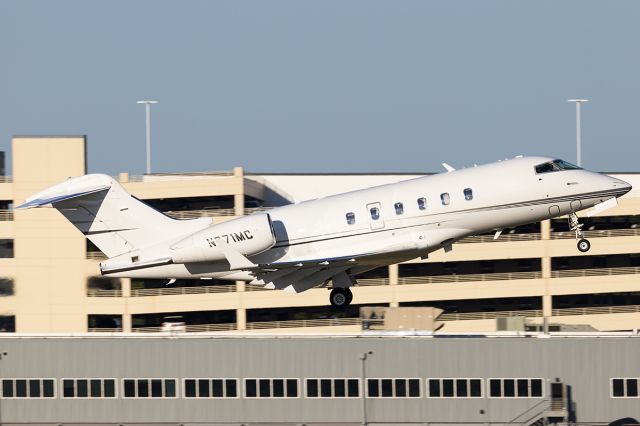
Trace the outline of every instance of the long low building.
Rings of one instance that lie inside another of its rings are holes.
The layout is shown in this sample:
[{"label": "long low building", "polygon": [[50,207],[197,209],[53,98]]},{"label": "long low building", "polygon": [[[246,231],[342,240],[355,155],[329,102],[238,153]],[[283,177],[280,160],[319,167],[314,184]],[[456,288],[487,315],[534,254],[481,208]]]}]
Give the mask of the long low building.
[{"label": "long low building", "polygon": [[142,337],[133,335],[104,337],[89,334],[70,336],[7,336],[0,338],[0,421],[3,425],[26,424],[53,425],[82,424],[121,425],[226,425],[321,424],[522,425],[557,424],[630,425],[639,423],[640,409],[638,354],[640,350],[640,335],[628,333],[577,335],[521,334],[446,336],[366,334],[329,336],[170,335]]},{"label": "long low building", "polygon": [[[577,252],[573,233],[568,232],[566,219],[548,220],[504,231],[496,241],[492,235],[473,236],[455,244],[451,253],[433,252],[428,260],[419,259],[374,270],[359,276],[352,307],[338,312],[328,306],[326,289],[320,288],[293,295],[239,282],[208,280],[179,280],[167,286],[167,281],[101,278],[98,263],[105,257],[54,209],[12,210],[29,196],[68,177],[86,174],[87,142],[85,136],[19,136],[12,139],[11,176],[0,176],[0,330],[7,332],[125,332],[156,332],[169,323],[184,323],[187,332],[263,330],[267,332],[358,332],[369,320],[358,315],[362,306],[429,306],[442,309],[443,332],[495,331],[502,317],[525,317],[526,329],[540,327],[546,317],[548,325],[569,324],[604,331],[630,330],[640,327],[640,193],[640,175],[632,173],[611,174],[631,183],[636,188],[620,199],[620,206],[587,219],[584,229],[593,246],[588,253]],[[216,223],[280,205],[381,184],[395,182],[427,174],[250,174],[239,167],[227,172],[152,174],[137,177],[123,172],[116,177],[130,193],[174,218],[213,217]],[[395,214],[391,206],[383,206],[382,214]]]}]

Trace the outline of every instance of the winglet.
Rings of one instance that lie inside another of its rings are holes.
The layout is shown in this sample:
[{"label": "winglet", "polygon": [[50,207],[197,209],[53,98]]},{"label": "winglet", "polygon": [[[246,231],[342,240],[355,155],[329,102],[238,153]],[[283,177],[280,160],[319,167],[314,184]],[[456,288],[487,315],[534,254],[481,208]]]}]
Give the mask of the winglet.
[{"label": "winglet", "polygon": [[451,172],[456,170],[456,169],[447,163],[442,163],[442,165],[447,171],[447,173]]}]

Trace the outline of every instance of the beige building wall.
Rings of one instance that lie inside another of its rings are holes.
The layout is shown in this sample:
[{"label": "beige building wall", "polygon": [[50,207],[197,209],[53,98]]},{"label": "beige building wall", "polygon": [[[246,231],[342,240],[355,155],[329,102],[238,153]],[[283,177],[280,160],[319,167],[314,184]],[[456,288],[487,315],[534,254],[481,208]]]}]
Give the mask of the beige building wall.
[{"label": "beige building wall", "polygon": [[[122,331],[131,331],[131,315],[140,314],[193,311],[236,310],[238,323],[225,326],[201,327],[197,330],[250,330],[256,332],[278,328],[283,332],[317,332],[356,331],[362,326],[355,318],[264,324],[247,322],[247,309],[322,306],[328,305],[328,291],[322,288],[296,294],[256,289],[237,282],[235,289],[201,287],[190,295],[171,288],[167,295],[142,295],[131,288],[130,280],[122,280],[122,292],[88,295],[86,283],[89,277],[99,275],[98,259],[87,259],[85,238],[54,209],[32,209],[13,213],[13,220],[0,220],[0,238],[13,238],[15,242],[14,259],[0,259],[0,277],[14,278],[15,295],[0,298],[0,315],[15,315],[17,332],[84,332],[88,330],[88,314],[113,314],[122,316]],[[510,279],[482,276],[467,281],[462,277],[410,280],[399,277],[397,264],[389,266],[389,279],[363,281],[354,290],[354,304],[385,304],[394,308],[405,302],[536,296],[543,299],[542,313],[531,313],[531,321],[540,321],[543,313],[556,322],[563,320],[573,324],[587,323],[604,330],[636,328],[639,312],[606,312],[556,316],[552,302],[555,295],[624,292],[640,292],[640,281],[633,269],[614,274],[610,271],[588,276],[568,276],[551,271],[551,256],[578,256],[574,239],[558,239],[550,232],[549,221],[542,222],[540,238],[524,241],[512,240],[506,234],[497,241],[487,240],[457,244],[451,253],[435,252],[426,260],[415,260],[411,262],[433,262],[527,258],[541,258],[542,273],[526,276],[516,274]],[[0,181],[0,199],[14,200],[14,205],[19,205],[30,195],[67,178],[85,174],[87,142],[84,136],[54,137],[24,137],[13,138],[13,178]],[[214,214],[216,223],[247,212],[244,205],[245,195],[263,200],[268,190],[275,190],[274,182],[284,183],[288,178],[247,176],[240,167],[232,171],[214,174],[161,174],[137,177],[122,173],[119,178],[130,192],[141,199],[224,195],[234,197],[234,208],[224,212],[209,211],[202,214]],[[605,238],[593,237],[590,255],[640,252],[640,234],[631,233]],[[444,331],[495,331],[495,318],[456,318],[452,315],[446,322]],[[620,207],[603,213],[607,215],[640,214],[640,193],[633,193],[621,200]],[[291,188],[297,199],[305,198],[300,186]],[[365,177],[358,176],[353,186],[368,186]],[[388,181],[403,180],[406,176],[389,176]],[[374,175],[371,182],[384,183],[381,176]],[[334,175],[328,179],[336,185],[339,181]],[[305,176],[305,186],[311,179]]]},{"label": "beige building wall", "polygon": [[[32,209],[14,212],[13,229],[15,259],[6,261],[13,264],[15,296],[1,299],[2,312],[14,312],[16,316],[16,330],[21,332],[86,331],[86,316],[89,309],[83,289],[77,285],[85,279],[86,270],[83,266],[85,254],[85,238],[78,232],[70,232],[68,223],[55,209]],[[32,194],[69,177],[86,174],[86,138],[81,136],[47,138],[26,136],[14,138],[12,143],[13,161],[13,188],[12,198],[16,206]]]}]

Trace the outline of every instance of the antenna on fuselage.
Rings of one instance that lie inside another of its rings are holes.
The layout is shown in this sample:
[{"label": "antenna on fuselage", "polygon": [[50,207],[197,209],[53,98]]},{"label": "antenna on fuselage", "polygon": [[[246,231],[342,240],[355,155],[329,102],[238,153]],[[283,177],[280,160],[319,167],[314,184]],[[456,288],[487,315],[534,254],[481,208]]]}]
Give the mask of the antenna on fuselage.
[{"label": "antenna on fuselage", "polygon": [[457,170],[455,168],[450,165],[446,163],[442,163],[442,166],[446,169],[447,173]]}]

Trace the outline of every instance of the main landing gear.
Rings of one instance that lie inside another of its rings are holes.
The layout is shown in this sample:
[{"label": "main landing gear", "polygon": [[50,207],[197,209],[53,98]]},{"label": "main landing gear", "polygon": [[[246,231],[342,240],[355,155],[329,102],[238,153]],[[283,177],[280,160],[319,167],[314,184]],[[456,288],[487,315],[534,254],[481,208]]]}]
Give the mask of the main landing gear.
[{"label": "main landing gear", "polygon": [[589,251],[590,247],[590,242],[586,239],[584,237],[582,232],[582,228],[583,224],[580,224],[577,216],[574,212],[570,213],[568,218],[569,226],[570,230],[575,232],[577,243],[577,247],[580,252],[585,252]]},{"label": "main landing gear", "polygon": [[346,288],[332,288],[330,295],[330,302],[333,307],[341,308],[348,306],[352,302],[353,296],[351,291],[348,287]]}]

